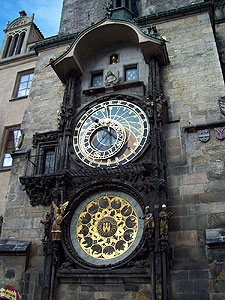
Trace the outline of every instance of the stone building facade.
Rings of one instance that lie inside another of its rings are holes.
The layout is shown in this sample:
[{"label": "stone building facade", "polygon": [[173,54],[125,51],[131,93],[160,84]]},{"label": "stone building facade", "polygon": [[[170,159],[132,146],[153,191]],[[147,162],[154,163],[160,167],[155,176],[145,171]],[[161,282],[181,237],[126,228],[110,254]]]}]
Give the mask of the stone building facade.
[{"label": "stone building facade", "polygon": [[114,1],[105,5],[104,1],[86,1],[82,5],[75,0],[64,0],[59,35],[36,43],[34,48],[37,55],[32,83],[21,126],[24,137],[21,148],[11,153],[13,160],[9,181],[0,247],[1,261],[0,281],[2,286],[9,283],[21,292],[24,299],[95,299],[147,299],[192,299],[217,300],[224,299],[225,291],[224,233],[225,191],[224,163],[225,123],[224,76],[225,10],[223,1],[150,1]]},{"label": "stone building facade", "polygon": [[[8,185],[12,163],[10,152],[15,150],[17,138],[22,137],[21,133],[15,131],[18,131],[21,125],[27,101],[29,89],[30,89],[31,75],[29,75],[28,81],[25,74],[32,74],[36,63],[36,55],[33,48],[35,43],[43,38],[43,36],[33,21],[34,16],[30,17],[26,15],[25,11],[21,11],[19,17],[6,25],[5,31],[5,35],[0,54],[1,83],[0,92],[0,101],[1,105],[0,116],[0,151],[1,155],[0,178],[0,215],[4,215]],[[24,83],[20,82],[23,77]],[[22,84],[26,85],[23,88]]]}]

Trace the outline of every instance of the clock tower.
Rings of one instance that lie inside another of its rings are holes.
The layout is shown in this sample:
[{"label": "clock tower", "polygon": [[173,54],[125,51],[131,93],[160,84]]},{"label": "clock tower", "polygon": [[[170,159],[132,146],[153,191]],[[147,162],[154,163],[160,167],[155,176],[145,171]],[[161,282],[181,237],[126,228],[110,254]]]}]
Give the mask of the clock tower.
[{"label": "clock tower", "polygon": [[[163,139],[163,127],[167,120],[167,101],[163,94],[160,73],[160,69],[169,63],[165,40],[142,30],[128,20],[119,20],[108,16],[80,33],[69,48],[61,55],[49,62],[58,77],[65,85],[65,92],[58,116],[58,130],[55,134],[56,138],[55,155],[55,172],[44,177],[22,177],[21,181],[28,191],[33,185],[35,191],[40,194],[40,188],[37,192],[33,183],[48,191],[43,198],[37,201],[35,193],[30,194],[31,202],[35,204],[51,204],[53,194],[56,207],[68,203],[60,228],[61,234],[60,240],[54,238],[56,231],[45,245],[46,249],[51,249],[53,257],[57,257],[56,271],[58,280],[64,284],[69,284],[65,278],[82,281],[83,276],[88,276],[92,282],[99,280],[105,280],[107,285],[118,284],[124,280],[131,284],[135,273],[135,283],[151,286],[152,299],[156,299],[157,289],[161,289],[162,296],[167,297],[167,274],[169,249],[167,235],[160,234],[159,213],[163,203],[167,203],[165,151]],[[46,269],[46,287],[49,280],[57,280],[51,270]],[[36,134],[35,139],[39,145],[46,135]],[[58,215],[57,208],[52,219],[57,222]],[[159,280],[161,269],[164,270],[163,277]],[[46,263],[52,259],[46,254]],[[109,6],[108,11],[117,9]],[[46,296],[43,291],[43,300]],[[42,146],[37,146],[37,150]]]}]

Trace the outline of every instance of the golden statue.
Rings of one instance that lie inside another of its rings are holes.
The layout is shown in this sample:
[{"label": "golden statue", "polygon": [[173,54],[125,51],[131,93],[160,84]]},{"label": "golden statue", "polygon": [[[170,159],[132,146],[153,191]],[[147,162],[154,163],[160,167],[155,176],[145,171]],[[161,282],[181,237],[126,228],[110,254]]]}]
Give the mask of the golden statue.
[{"label": "golden statue", "polygon": [[64,203],[59,207],[57,207],[57,206],[53,201],[52,203],[54,210],[54,217],[52,227],[52,240],[61,240],[61,224],[62,222],[68,214],[69,212],[65,214],[65,212],[66,208],[69,203],[69,201],[68,201]]},{"label": "golden statue", "polygon": [[111,57],[111,64],[115,64],[118,63],[118,55],[117,54],[113,54]]}]

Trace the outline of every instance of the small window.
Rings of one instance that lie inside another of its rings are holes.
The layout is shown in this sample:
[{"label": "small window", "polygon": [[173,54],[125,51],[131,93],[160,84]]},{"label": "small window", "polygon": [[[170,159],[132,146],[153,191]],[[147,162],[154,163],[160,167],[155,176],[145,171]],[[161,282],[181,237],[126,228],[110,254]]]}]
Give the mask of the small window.
[{"label": "small window", "polygon": [[116,7],[121,7],[122,5],[122,1],[120,0],[116,0]]},{"label": "small window", "polygon": [[5,149],[3,155],[2,163],[2,167],[11,167],[12,165],[12,160],[11,153],[15,152],[15,151],[19,150],[18,144],[19,145],[22,138],[22,134],[20,129],[18,128],[12,128],[6,130],[5,141]]},{"label": "small window", "polygon": [[133,81],[138,80],[138,73],[137,66],[128,66],[126,67],[125,68],[125,81]]},{"label": "small window", "polygon": [[91,87],[98,87],[103,85],[103,72],[98,72],[100,73],[93,73],[91,76]]},{"label": "small window", "polygon": [[16,98],[28,96],[32,80],[33,76],[33,71],[28,72],[30,73],[23,73],[19,74],[18,80],[18,84],[15,95]]},{"label": "small window", "polygon": [[43,159],[42,172],[40,173],[45,174],[50,174],[54,173],[55,167],[55,149],[53,148],[46,148],[48,149],[44,149],[43,154]]}]

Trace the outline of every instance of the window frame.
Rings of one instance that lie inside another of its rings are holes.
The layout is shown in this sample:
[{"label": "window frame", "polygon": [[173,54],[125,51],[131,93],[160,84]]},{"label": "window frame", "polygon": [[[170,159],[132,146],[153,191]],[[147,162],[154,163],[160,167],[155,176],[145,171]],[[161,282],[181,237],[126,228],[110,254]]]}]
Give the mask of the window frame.
[{"label": "window frame", "polygon": [[[39,143],[37,149],[37,154],[35,162],[35,175],[47,175],[54,174],[56,170],[57,155],[58,147],[58,143],[54,142],[45,142],[43,143]],[[54,168],[53,172],[46,173],[44,172],[45,162],[46,155],[44,154],[48,151],[52,151],[50,150],[54,150]]]},{"label": "window frame", "polygon": [[[139,79],[139,72],[138,63],[134,63],[134,64],[125,65],[124,68],[124,82],[131,82],[138,81]],[[137,78],[134,80],[127,80],[126,73],[127,69],[128,70],[134,68],[138,69],[137,70]]]},{"label": "window frame", "polygon": [[[5,127],[3,132],[2,145],[1,158],[0,163],[1,161],[0,170],[6,170],[11,169],[12,165],[12,164],[9,166],[4,166],[3,163],[4,165],[5,156],[6,154],[10,154],[10,152],[6,152],[8,148],[8,145],[10,132],[14,131],[19,130],[21,131],[21,138],[23,138],[23,134],[21,130],[21,126],[19,123],[18,125],[14,125],[9,127]],[[16,145],[14,145],[15,150],[13,151],[12,149],[11,153],[13,153],[19,150],[21,148],[17,147],[19,149],[16,149]],[[18,143],[18,138],[17,141]]]},{"label": "window frame", "polygon": [[[98,88],[103,87],[104,83],[104,71],[102,70],[96,70],[98,71],[94,71],[90,73],[90,88]],[[93,77],[98,75],[101,75],[102,77],[102,84],[98,86],[93,86]]]},{"label": "window frame", "polygon": [[[29,96],[31,84],[32,84],[33,76],[30,84],[30,85],[29,89],[25,88],[27,89],[24,89],[29,91],[27,95],[19,96],[18,95],[19,90],[21,82],[22,75],[23,76],[33,74],[34,76],[34,69],[32,69],[34,68],[23,71],[17,73],[16,81],[14,87],[12,97],[13,101],[15,99],[27,98]],[[28,82],[30,82],[30,81],[31,80],[27,81]]]}]

